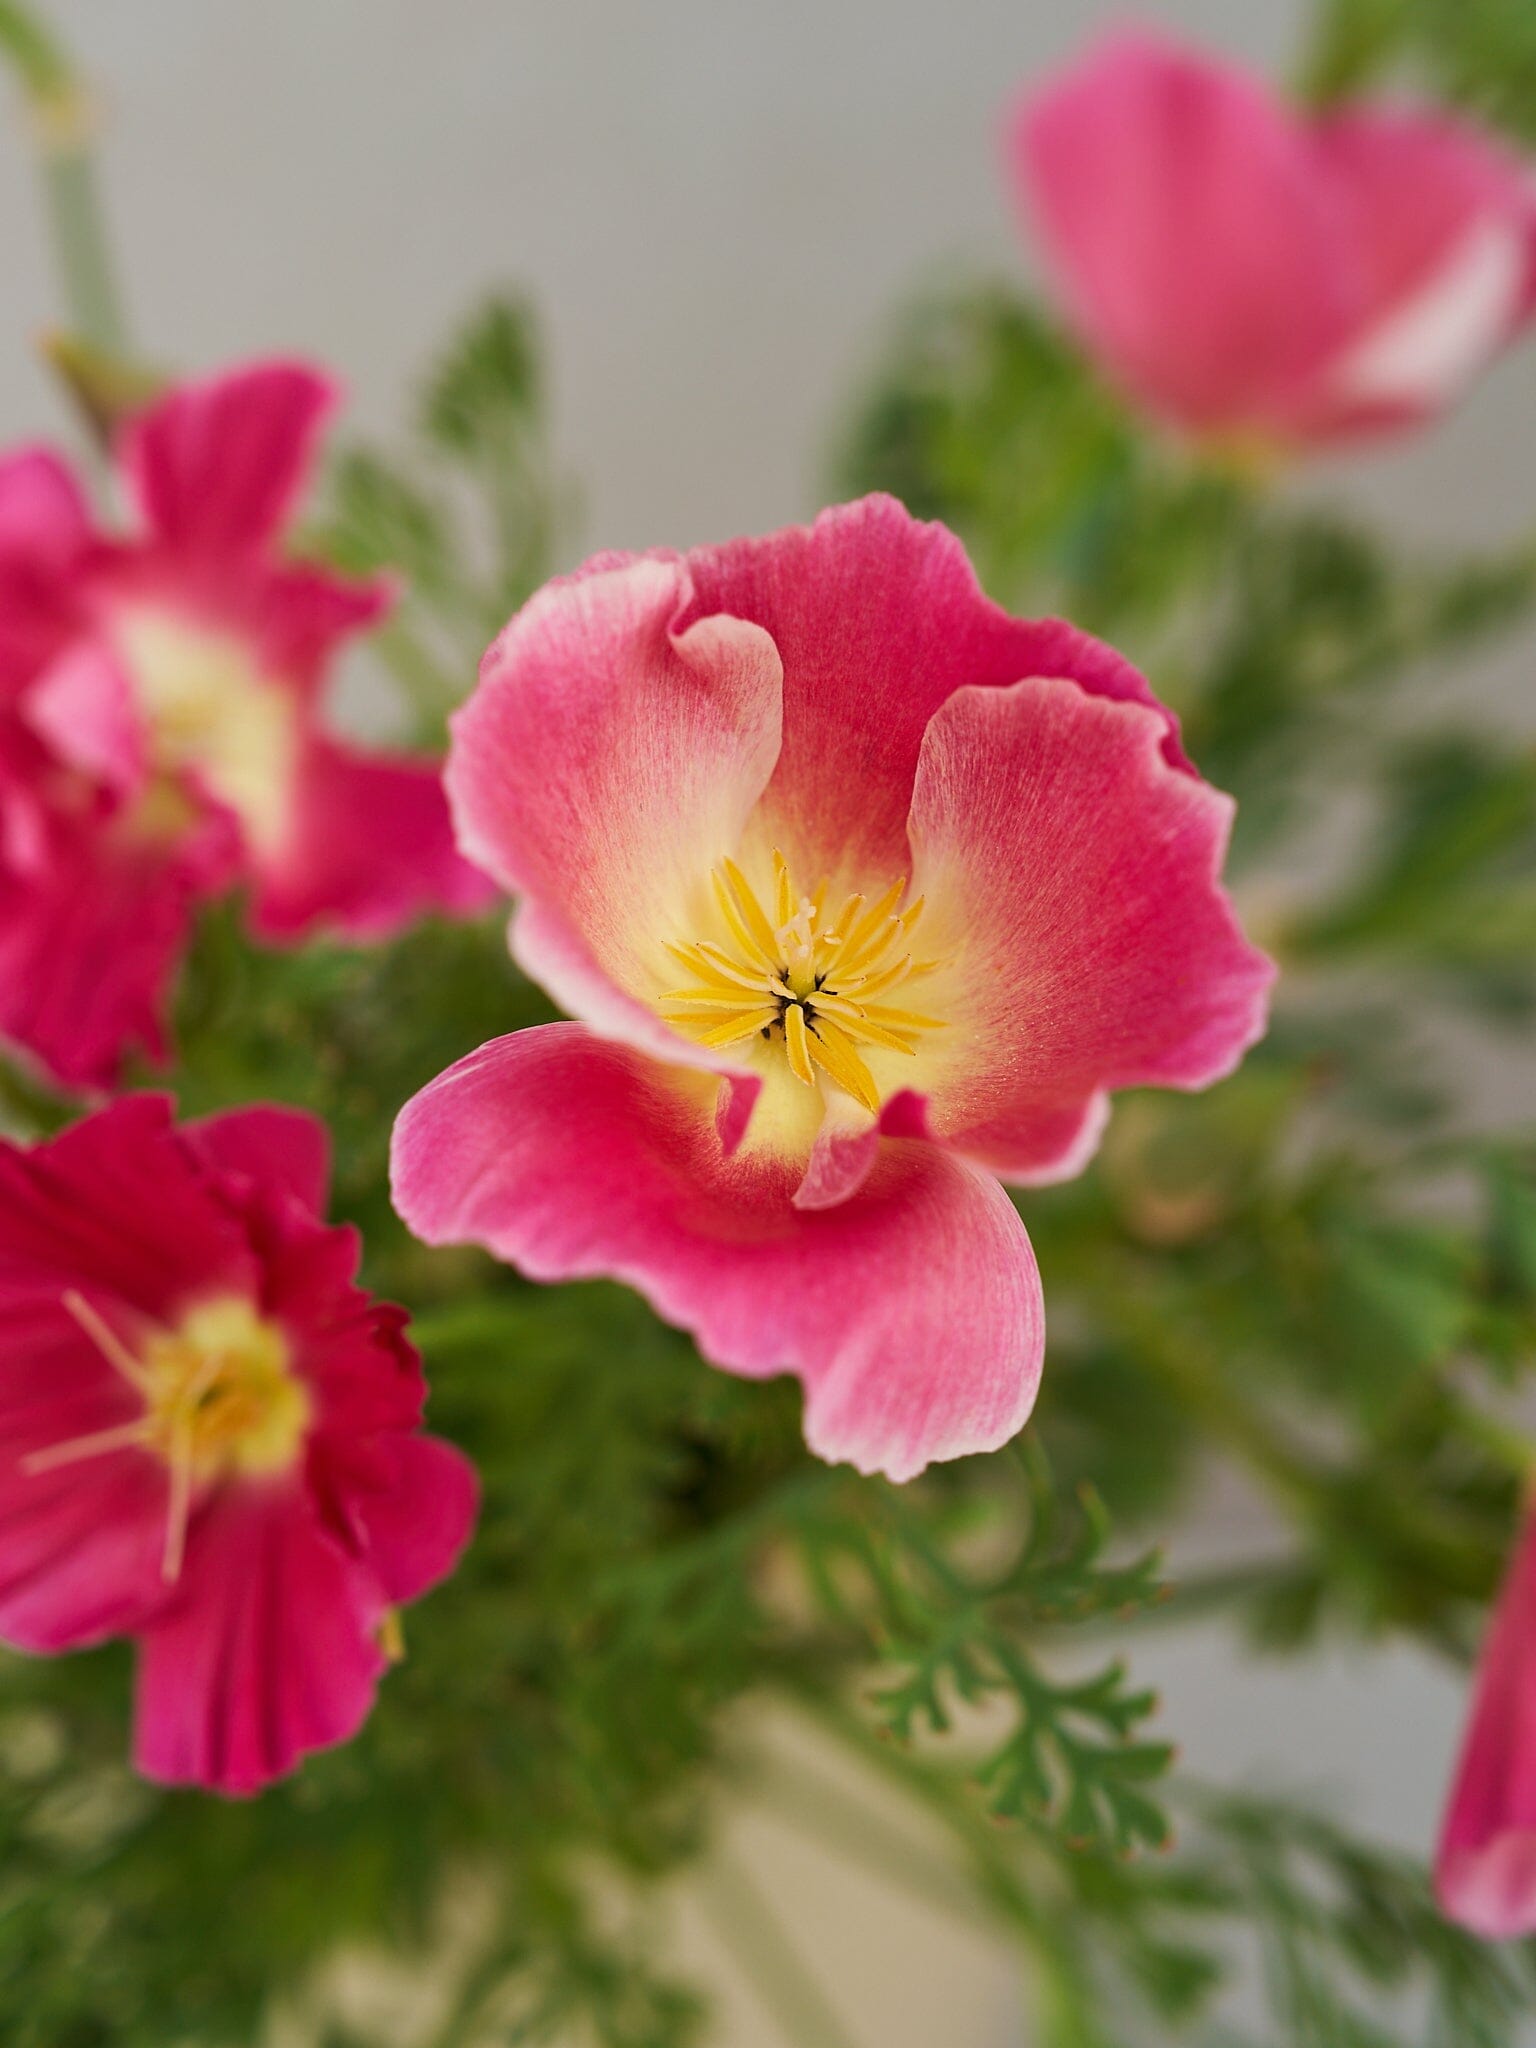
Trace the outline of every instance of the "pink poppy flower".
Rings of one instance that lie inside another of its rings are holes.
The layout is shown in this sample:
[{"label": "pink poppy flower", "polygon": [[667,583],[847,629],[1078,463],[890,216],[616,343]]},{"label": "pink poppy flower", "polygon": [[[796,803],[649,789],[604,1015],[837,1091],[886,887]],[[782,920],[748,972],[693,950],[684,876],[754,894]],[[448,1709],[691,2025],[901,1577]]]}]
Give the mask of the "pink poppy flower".
[{"label": "pink poppy flower", "polygon": [[292,1769],[307,1752],[348,1739],[369,1712],[399,1605],[451,1571],[472,1527],[476,1488],[470,1464],[447,1444],[419,1433],[424,1383],[401,1309],[373,1303],[355,1285],[357,1233],[321,1222],[328,1168],[325,1127],[297,1111],[257,1105],[176,1129],[166,1097],[127,1096],[32,1149],[0,1142],[0,1639],[32,1652],[56,1652],[127,1634],[138,1642],[135,1762],[148,1777],[245,1795]]},{"label": "pink poppy flower", "polygon": [[1286,105],[1260,78],[1150,33],[1120,32],[1055,81],[1023,95],[1009,120],[1009,156],[1023,211],[1033,219],[1070,312],[1092,352],[1136,401],[1188,432],[1264,449],[1331,442],[1411,425],[1440,412],[1528,320],[1536,303],[1536,188],[1527,169],[1489,137],[1441,112],[1355,105],[1314,115]]},{"label": "pink poppy flower", "polygon": [[1536,1933],[1536,1513],[1529,1510],[1482,1648],[1469,1725],[1442,1828],[1435,1866],[1436,1893],[1445,1915],[1490,1940]]},{"label": "pink poppy flower", "polygon": [[353,940],[384,936],[428,908],[474,911],[488,899],[484,881],[456,856],[436,761],[419,755],[356,750],[325,730],[319,704],[326,663],[345,638],[376,621],[389,601],[384,584],[349,580],[278,555],[278,540],[304,480],[334,389],[310,368],[276,361],[171,391],[127,428],[118,448],[122,487],[136,514],[136,531],[119,539],[100,534],[68,470],[46,449],[26,449],[0,462],[0,1029],[67,1084],[111,1084],[129,1047],[160,1050],[163,1001],[196,902],[242,882],[251,889],[254,930],[268,941],[294,940],[319,924]]},{"label": "pink poppy flower", "polygon": [[819,1454],[905,1478],[932,1460],[993,1447],[1021,1427],[1034,1397],[1044,1338],[1039,1281],[1026,1233],[998,1178],[1027,1186],[1077,1173],[1096,1146],[1109,1088],[1147,1082],[1198,1088],[1229,1070],[1261,1030],[1271,966],[1244,941],[1217,880],[1232,808],[1188,767],[1173,720],[1117,654],[1065,624],[1016,622],[983,597],[958,541],[886,498],[828,511],[813,526],[682,555],[604,556],[538,594],[487,653],[477,691],[456,717],[446,777],[463,848],[523,901],[511,931],[515,956],[578,1021],[531,1030],[487,1044],[414,1097],[397,1124],[392,1171],[399,1213],[429,1243],[477,1241],[541,1281],[604,1273],[629,1281],[722,1367],[754,1377],[792,1370],[805,1382],[807,1440]]}]

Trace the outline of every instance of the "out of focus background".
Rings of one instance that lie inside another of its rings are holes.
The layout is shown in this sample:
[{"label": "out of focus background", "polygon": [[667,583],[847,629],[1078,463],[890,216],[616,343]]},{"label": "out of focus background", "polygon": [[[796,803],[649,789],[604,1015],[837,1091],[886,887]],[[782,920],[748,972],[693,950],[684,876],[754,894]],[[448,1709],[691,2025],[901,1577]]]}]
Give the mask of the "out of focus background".
[{"label": "out of focus background", "polygon": [[[898,302],[937,276],[1031,271],[998,170],[999,108],[1010,89],[1126,10],[1085,0],[779,0],[767,7],[738,0],[381,0],[58,0],[51,15],[104,90],[101,168],[137,333],[146,347],[195,368],[277,349],[313,354],[345,373],[356,425],[384,439],[397,429],[408,385],[457,313],[498,281],[530,294],[546,331],[557,458],[576,486],[571,550],[693,543],[800,519],[821,501],[833,434]],[[1463,1705],[1461,1683],[1408,1650],[1235,1665],[1228,1636],[1186,1627],[1138,1639],[1138,1675],[1160,1686],[1189,1771],[1230,1783],[1305,1783],[1371,1830],[1421,1851],[1431,1836]],[[865,2039],[892,2048],[998,2048],[1024,2040],[1014,1964],[987,1936],[821,1856],[759,1799],[733,1823],[734,1854],[753,1868]],[[1389,452],[1308,471],[1307,492],[1348,497],[1406,535],[1476,546],[1536,525],[1536,346],[1525,345],[1490,373],[1452,421]],[[64,431],[67,421],[28,343],[57,311],[32,173],[17,119],[0,122],[0,442]],[[1157,0],[1160,22],[1283,74],[1296,55],[1302,10],[1290,0]],[[717,1937],[709,1900],[694,1889],[680,1907],[689,1954],[719,1988],[731,2048],[777,2041]],[[1531,648],[1427,685],[1529,727]],[[1211,1492],[1181,1554],[1226,1558],[1263,1544],[1256,1508]],[[1529,1106],[1527,1070],[1479,1065],[1467,1088],[1489,1121]]]}]

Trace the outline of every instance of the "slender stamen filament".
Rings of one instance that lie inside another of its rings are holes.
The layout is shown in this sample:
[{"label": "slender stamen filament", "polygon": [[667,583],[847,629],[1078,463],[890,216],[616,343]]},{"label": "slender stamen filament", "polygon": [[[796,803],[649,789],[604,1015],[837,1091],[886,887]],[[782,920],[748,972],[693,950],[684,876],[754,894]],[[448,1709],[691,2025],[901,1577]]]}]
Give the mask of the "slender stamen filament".
[{"label": "slender stamen filament", "polygon": [[918,1035],[941,1026],[943,1020],[879,1000],[896,988],[935,971],[938,960],[913,961],[907,942],[923,911],[922,898],[898,910],[907,885],[900,878],[872,901],[854,892],[828,917],[829,879],[808,895],[798,890],[783,855],[775,850],[769,911],[736,862],[726,859],[710,875],[713,898],[731,944],[704,939],[666,949],[691,978],[659,999],[662,1014],[675,1028],[715,1051],[760,1038],[781,1044],[789,1069],[802,1084],[814,1087],[818,1072],[875,1113],[881,1096],[862,1049],[876,1047],[914,1057]]},{"label": "slender stamen filament", "polygon": [[20,1462],[21,1472],[30,1475],[88,1459],[134,1445],[148,1445],[153,1438],[154,1426],[147,1417],[63,1441],[26,1455]]},{"label": "slender stamen filament", "polygon": [[195,1443],[194,1426],[190,1418],[179,1418],[172,1428],[168,1452],[169,1478],[166,1529],[162,1556],[161,1575],[164,1582],[174,1585],[179,1579],[185,1557],[186,1539],[191,1510],[195,1469]]},{"label": "slender stamen filament", "polygon": [[90,1303],[76,1290],[67,1290],[62,1297],[63,1306],[96,1346],[106,1360],[139,1392],[144,1392],[147,1386],[147,1376],[142,1365]]}]

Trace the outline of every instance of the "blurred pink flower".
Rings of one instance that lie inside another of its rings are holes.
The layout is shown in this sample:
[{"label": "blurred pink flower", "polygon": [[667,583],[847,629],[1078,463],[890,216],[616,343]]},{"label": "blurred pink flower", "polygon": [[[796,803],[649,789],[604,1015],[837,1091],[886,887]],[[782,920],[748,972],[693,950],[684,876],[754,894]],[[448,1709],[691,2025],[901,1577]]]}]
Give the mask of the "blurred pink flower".
[{"label": "blurred pink flower", "polygon": [[522,965],[579,1019],[486,1044],[414,1097],[397,1122],[393,1170],[399,1213],[427,1242],[479,1242],[542,1281],[607,1272],[634,1284],[718,1365],[754,1377],[792,1369],[806,1384],[806,1436],[815,1452],[904,1479],[930,1461],[994,1447],[1019,1429],[1032,1406],[1044,1344],[1039,1278],[1026,1234],[997,1178],[1028,1185],[1076,1174],[1096,1147],[1109,1088],[1144,1083],[1198,1088],[1228,1071],[1262,1030],[1271,965],[1244,941],[1218,879],[1232,806],[1193,773],[1171,717],[1119,655],[1065,624],[1016,622],[984,598],[954,536],[876,497],[766,538],[678,555],[604,556],[538,594],[487,653],[478,690],[456,717],[446,779],[463,848],[522,901],[511,939]]},{"label": "blurred pink flower", "polygon": [[371,1707],[395,1608],[451,1571],[472,1527],[476,1487],[469,1463],[449,1445],[418,1433],[424,1387],[402,1309],[372,1303],[355,1285],[357,1233],[320,1222],[328,1169],[325,1127],[300,1112],[260,1105],[176,1129],[165,1097],[127,1096],[33,1149],[0,1142],[0,1640],[51,1653],[126,1634],[138,1639],[135,1762],[148,1777],[239,1794],[254,1792],[314,1750],[352,1736]]},{"label": "blurred pink flower", "polygon": [[279,557],[276,544],[305,478],[333,388],[310,368],[275,361],[171,391],[128,427],[118,449],[122,484],[139,528],[126,539],[100,535],[71,475],[50,451],[29,448],[0,461],[0,1031],[68,1084],[111,1084],[128,1048],[161,1049],[160,1013],[195,902],[243,881],[251,887],[254,929],[266,940],[292,939],[320,923],[351,939],[385,935],[429,907],[470,911],[486,901],[484,882],[455,855],[437,762],[424,756],[354,750],[325,731],[318,708],[325,666],[341,641],[381,616],[388,590]]},{"label": "blurred pink flower", "polygon": [[1536,1510],[1528,1512],[1482,1649],[1468,1729],[1441,1833],[1435,1872],[1437,1897],[1447,1916],[1489,1940],[1536,1934]]},{"label": "blurred pink flower", "polygon": [[1114,33],[1080,64],[1019,100],[1008,123],[1009,155],[1021,205],[1041,233],[1051,268],[1088,346],[1135,401],[1187,431],[1254,450],[1332,442],[1409,426],[1440,412],[1528,320],[1536,302],[1536,188],[1528,169],[1487,136],[1441,112],[1353,105],[1313,115],[1287,105],[1259,78],[1148,32]]}]

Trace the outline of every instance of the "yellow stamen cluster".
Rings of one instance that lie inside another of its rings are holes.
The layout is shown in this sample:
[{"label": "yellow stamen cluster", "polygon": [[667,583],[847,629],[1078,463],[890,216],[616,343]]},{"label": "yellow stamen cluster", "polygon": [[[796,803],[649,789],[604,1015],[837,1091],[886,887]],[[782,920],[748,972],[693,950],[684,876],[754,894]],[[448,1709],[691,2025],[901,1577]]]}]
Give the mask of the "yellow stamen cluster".
[{"label": "yellow stamen cluster", "polygon": [[249,1302],[237,1296],[212,1300],[193,1308],[175,1329],[153,1331],[136,1353],[82,1296],[70,1291],[63,1304],[105,1358],[143,1400],[143,1413],[136,1420],[48,1447],[25,1460],[25,1469],[36,1473],[135,1445],[158,1454],[169,1468],[169,1498],[162,1572],[168,1583],[180,1577],[194,1488],[227,1476],[266,1477],[286,1469],[298,1454],[310,1421],[310,1399],[304,1383],[293,1373],[287,1340],[278,1328],[260,1318]]},{"label": "yellow stamen cluster", "polygon": [[818,1069],[872,1113],[879,1112],[881,1095],[863,1055],[873,1046],[912,1057],[919,1034],[938,1027],[942,1020],[892,1005],[886,998],[901,985],[932,972],[938,961],[913,961],[909,941],[923,910],[922,898],[898,911],[907,881],[900,879],[873,903],[854,893],[829,917],[827,880],[810,897],[797,893],[784,857],[775,851],[771,915],[736,863],[728,858],[711,875],[714,899],[731,942],[726,946],[703,940],[667,948],[694,979],[660,998],[666,1020],[703,1045],[719,1051],[757,1038],[782,1044],[792,1074],[807,1087],[815,1084]]}]

